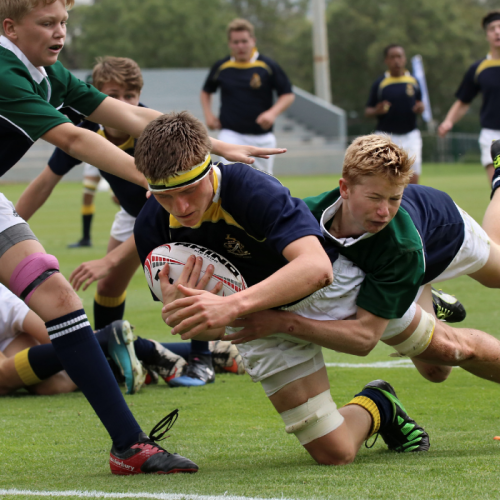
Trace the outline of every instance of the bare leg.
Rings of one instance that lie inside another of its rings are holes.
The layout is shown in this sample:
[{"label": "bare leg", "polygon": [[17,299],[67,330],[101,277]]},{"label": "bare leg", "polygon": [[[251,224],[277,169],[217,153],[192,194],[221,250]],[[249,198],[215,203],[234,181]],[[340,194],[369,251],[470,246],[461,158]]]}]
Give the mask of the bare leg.
[{"label": "bare leg", "polygon": [[485,171],[490,185],[491,185],[492,180],[495,169],[493,164],[490,164],[485,167]]},{"label": "bare leg", "polygon": [[[354,459],[362,443],[367,439],[372,423],[372,418],[368,411],[356,404],[339,409],[345,420],[337,429],[303,446],[319,464],[328,465],[341,465],[351,463]],[[297,380],[287,385],[269,398],[279,413],[295,408],[305,403],[310,399],[325,391],[330,389],[326,368],[324,367],[318,371],[306,377]]]}]

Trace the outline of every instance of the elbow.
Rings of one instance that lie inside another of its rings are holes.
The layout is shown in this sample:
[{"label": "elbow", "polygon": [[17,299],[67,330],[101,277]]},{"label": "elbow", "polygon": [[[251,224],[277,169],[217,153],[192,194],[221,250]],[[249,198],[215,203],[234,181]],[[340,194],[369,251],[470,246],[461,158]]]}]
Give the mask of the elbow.
[{"label": "elbow", "polygon": [[374,332],[368,331],[360,332],[357,340],[356,345],[349,354],[355,355],[361,357],[365,357],[369,355],[378,343],[378,336]]}]

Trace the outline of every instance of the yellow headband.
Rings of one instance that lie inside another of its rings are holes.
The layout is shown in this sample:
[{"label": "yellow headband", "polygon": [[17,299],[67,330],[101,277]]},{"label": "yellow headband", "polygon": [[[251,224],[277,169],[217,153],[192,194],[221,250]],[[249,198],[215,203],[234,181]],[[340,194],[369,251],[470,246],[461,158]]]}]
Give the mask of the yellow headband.
[{"label": "yellow headband", "polygon": [[210,172],[212,165],[210,153],[206,155],[204,161],[194,166],[189,170],[174,174],[165,179],[152,182],[151,178],[147,180],[150,192],[161,192],[176,189],[194,184],[200,181]]}]

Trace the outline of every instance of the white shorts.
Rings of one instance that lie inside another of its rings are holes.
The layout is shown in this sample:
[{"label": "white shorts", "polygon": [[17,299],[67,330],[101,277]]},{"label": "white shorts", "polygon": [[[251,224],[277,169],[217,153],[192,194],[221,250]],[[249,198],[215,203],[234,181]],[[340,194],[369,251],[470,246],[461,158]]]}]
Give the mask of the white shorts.
[{"label": "white shorts", "polygon": [[133,233],[134,225],[136,218],[127,213],[121,206],[120,210],[116,213],[114,221],[112,225],[111,232],[110,236],[116,240],[122,242],[126,241]]},{"label": "white shorts", "polygon": [[0,352],[3,352],[7,347],[22,331],[23,323],[29,311],[28,307],[25,303],[12,293],[4,286],[0,284]]},{"label": "white shorts", "polygon": [[[320,369],[324,364],[320,346],[287,334],[276,334],[237,346],[243,360],[247,372],[254,382],[261,382],[268,396],[273,394],[281,388],[297,379],[302,378]],[[334,280],[332,284],[318,291],[296,304],[282,309],[316,320],[345,320],[355,315],[357,310],[356,301],[365,273],[342,255],[333,264]],[[414,304],[405,314],[403,318],[390,321],[386,331],[388,338],[404,331],[415,315],[416,308]],[[229,333],[236,331],[229,327],[225,329]],[[386,332],[382,338],[386,338]]]},{"label": "white shorts", "polygon": [[490,239],[484,230],[472,217],[457,206],[464,221],[464,240],[461,247],[453,260],[447,268],[437,277],[430,283],[435,283],[451,279],[457,277],[471,274],[479,270],[487,263],[490,253]]},{"label": "white shorts", "polygon": [[37,240],[37,239],[26,222],[16,213],[14,206],[4,195],[0,193],[0,259],[6,251],[19,242],[30,239]]},{"label": "white shorts", "polygon": [[394,143],[408,153],[410,157],[416,158],[412,167],[415,174],[420,175],[422,171],[422,137],[419,129],[415,129],[407,134],[390,134],[385,132],[377,131],[374,134],[383,135],[389,135]]},{"label": "white shorts", "polygon": [[500,139],[500,130],[482,128],[479,137],[479,144],[481,152],[481,164],[485,167],[493,163],[490,150],[492,142]]},{"label": "white shorts", "polygon": [[98,168],[88,163],[84,163],[84,167],[83,172],[84,177],[99,177],[100,179],[101,175],[100,172]]},{"label": "white shorts", "polygon": [[[241,134],[228,129],[223,129],[219,132],[218,139],[231,144],[236,144],[247,145],[265,148],[276,148],[276,136],[271,132],[257,135],[245,134]],[[274,156],[270,156],[270,159],[256,158],[252,166],[272,175],[273,173]]]}]

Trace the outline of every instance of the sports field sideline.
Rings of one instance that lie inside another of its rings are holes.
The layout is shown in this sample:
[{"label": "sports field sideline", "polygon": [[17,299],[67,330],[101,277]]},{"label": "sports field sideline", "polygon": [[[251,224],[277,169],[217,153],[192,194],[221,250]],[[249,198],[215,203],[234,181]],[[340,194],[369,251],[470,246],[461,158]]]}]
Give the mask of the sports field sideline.
[{"label": "sports field sideline", "polygon": [[[401,455],[388,452],[381,438],[371,450],[363,449],[352,466],[336,467],[317,466],[293,436],[285,433],[282,423],[258,384],[252,384],[247,376],[219,375],[214,384],[194,389],[169,389],[163,382],[126,399],[146,432],[173,408],[180,408],[180,417],[163,446],[190,458],[201,467],[196,475],[117,477],[110,474],[105,452],[109,452],[109,437],[81,393],[48,397],[34,397],[22,392],[15,396],[0,399],[0,498],[31,498],[52,496],[60,498],[127,498],[204,499],[225,497],[309,499],[318,498],[500,498],[500,442],[492,440],[500,431],[500,388],[456,368],[445,384],[433,385],[404,364],[383,368],[353,366],[393,361],[388,347],[380,346],[365,359],[325,351],[325,360],[333,365],[328,368],[334,401],[341,406],[372,379],[384,378],[392,383],[409,413],[429,432],[432,447],[428,453]],[[94,248],[68,250],[65,245],[79,238],[81,183],[64,183],[57,187],[49,201],[31,221],[32,227],[47,251],[58,256],[65,277],[81,262],[103,256],[116,207],[106,192],[97,195],[93,234]],[[448,192],[459,205],[480,222],[490,197],[486,177],[479,165],[427,165],[420,182]],[[468,311],[464,325],[478,328],[498,336],[500,292],[487,290],[468,278],[462,278],[442,285],[447,292],[457,295]],[[125,318],[136,326],[139,335],[165,341],[172,340],[160,318],[158,304],[152,302],[142,273],[138,272],[128,290]],[[295,196],[303,197],[333,188],[338,177],[281,178]],[[2,192],[15,202],[25,185],[2,185]],[[90,317],[95,284],[80,293]]]}]

